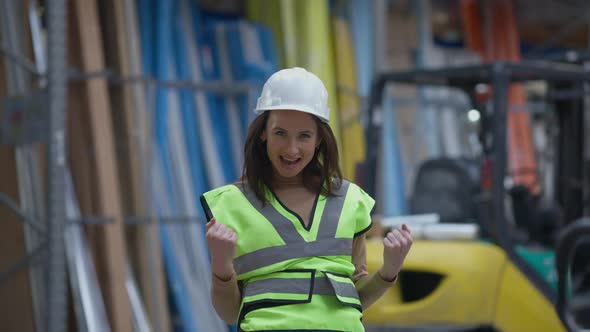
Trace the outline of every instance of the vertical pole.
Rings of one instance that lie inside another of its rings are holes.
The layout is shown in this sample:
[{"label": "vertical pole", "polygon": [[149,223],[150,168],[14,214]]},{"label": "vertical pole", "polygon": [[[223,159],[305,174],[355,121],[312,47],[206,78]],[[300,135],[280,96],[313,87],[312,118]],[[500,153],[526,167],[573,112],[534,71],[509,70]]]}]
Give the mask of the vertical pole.
[{"label": "vertical pole", "polygon": [[[438,88],[429,86],[419,86],[419,108],[417,112],[416,137],[420,137],[424,139],[425,143],[426,158],[437,158],[441,157],[442,153],[440,121],[440,117],[436,108],[433,104],[433,98]],[[433,66],[432,52],[435,50],[432,45],[432,33],[431,12],[432,12],[430,0],[419,0],[414,3],[418,22],[418,49],[416,62],[418,68],[426,69]],[[414,154],[420,155],[418,148]]]},{"label": "vertical pole", "polygon": [[[390,101],[392,97],[388,92],[388,87],[386,86],[378,93],[381,97],[376,104],[372,106],[375,117],[369,119],[375,123],[367,124],[369,128],[374,127],[376,137],[374,144],[367,146],[366,151],[375,150],[374,167],[364,171],[374,172],[373,179],[371,185],[372,194],[376,201],[374,213],[384,215],[390,198],[387,194],[389,184],[385,183],[387,179],[392,177],[395,174],[386,174],[389,170],[386,166],[386,162],[392,159],[385,154],[394,152],[391,146],[386,146],[386,128],[384,128],[384,116],[388,112],[393,112]],[[353,24],[355,22],[367,24],[368,28],[364,30],[372,37],[366,45],[373,45],[373,54],[362,54],[358,52],[360,61],[363,55],[365,58],[372,57],[370,64],[370,77],[375,77],[381,72],[391,71],[391,67],[387,57],[388,46],[387,29],[387,1],[377,0],[368,2],[373,4],[366,9],[364,17],[353,12]],[[362,7],[367,6],[364,1],[362,5],[357,4],[363,0],[357,0],[352,9],[356,12]],[[362,70],[368,70],[365,63],[365,68],[359,67]],[[362,79],[363,73],[359,77],[359,83]],[[372,15],[374,23],[370,24]]]},{"label": "vertical pole", "polygon": [[492,130],[493,135],[492,170],[492,179],[494,184],[492,187],[492,198],[494,234],[493,234],[502,247],[508,248],[509,242],[507,224],[505,216],[505,206],[504,202],[505,190],[505,184],[504,184],[507,160],[507,137],[507,123],[508,89],[509,85],[508,76],[504,63],[500,62],[495,64],[493,70],[493,99]]},{"label": "vertical pole", "polygon": [[[582,176],[583,182],[583,202],[590,202],[590,93],[590,83],[588,79],[582,83],[582,88],[584,92],[584,98],[582,102],[582,118],[583,122],[582,131],[582,149],[583,153],[582,160],[582,166],[583,172]],[[584,216],[590,216],[590,204],[585,204],[582,212]],[[588,61],[584,63],[584,67],[587,72],[590,71],[590,62]]]},{"label": "vertical pole", "polygon": [[49,123],[48,169],[48,199],[47,204],[49,252],[49,261],[47,265],[47,306],[46,327],[48,332],[66,331],[66,293],[64,236],[65,214],[65,177],[66,155],[66,115],[67,63],[66,59],[67,53],[67,10],[65,0],[54,0],[48,2],[48,85],[50,118]]}]

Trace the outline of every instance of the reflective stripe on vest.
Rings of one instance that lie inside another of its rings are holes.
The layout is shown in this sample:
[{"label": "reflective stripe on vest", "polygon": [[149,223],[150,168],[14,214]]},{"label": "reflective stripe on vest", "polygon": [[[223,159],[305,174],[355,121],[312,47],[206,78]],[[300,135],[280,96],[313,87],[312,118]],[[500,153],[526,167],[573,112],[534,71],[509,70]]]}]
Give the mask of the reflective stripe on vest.
[{"label": "reflective stripe on vest", "polygon": [[336,281],[325,276],[315,278],[313,286],[311,285],[311,279],[307,278],[272,278],[256,281],[249,283],[244,287],[243,292],[244,298],[257,295],[268,293],[301,294],[306,294],[313,288],[312,294],[323,295],[339,295],[345,297],[358,299],[358,293],[353,283]]},{"label": "reflective stripe on vest", "polygon": [[351,306],[362,312],[362,308],[358,293],[353,282],[348,276],[322,271],[322,276],[316,277],[316,270],[285,270],[287,271],[278,272],[267,278],[259,279],[246,283],[242,291],[244,307],[246,311],[251,310],[251,306],[261,302],[274,303],[305,303],[311,301],[313,295],[335,296],[344,305]]},{"label": "reflective stripe on vest", "polygon": [[310,242],[305,242],[291,221],[281,214],[270,204],[264,204],[258,200],[253,192],[245,185],[237,185],[252,206],[258,210],[272,225],[286,245],[260,249],[240,256],[234,260],[234,267],[238,275],[283,261],[291,259],[316,256],[350,256],[352,251],[352,239],[339,239],[335,237],[342,209],[350,183],[344,180],[335,197],[328,198],[321,218],[316,241]]},{"label": "reflective stripe on vest", "polygon": [[331,239],[323,239],[318,242],[303,242],[291,243],[281,246],[271,247],[262,249],[246,254],[234,259],[234,268],[237,274],[247,273],[266,266],[291,259],[316,256],[351,256],[353,239],[339,239],[333,238]]},{"label": "reflective stripe on vest", "polygon": [[356,307],[360,310],[362,310],[360,300],[356,288],[349,277],[328,272],[324,272],[329,282],[332,286],[334,290],[334,293],[341,303],[350,305]]}]

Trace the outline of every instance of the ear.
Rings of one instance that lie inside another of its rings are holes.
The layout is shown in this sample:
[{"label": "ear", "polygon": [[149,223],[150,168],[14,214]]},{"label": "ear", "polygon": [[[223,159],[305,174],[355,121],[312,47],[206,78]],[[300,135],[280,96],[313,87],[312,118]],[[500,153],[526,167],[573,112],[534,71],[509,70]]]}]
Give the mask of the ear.
[{"label": "ear", "polygon": [[315,146],[316,149],[319,149],[319,147],[322,141],[322,138],[318,138],[316,143]]},{"label": "ear", "polygon": [[267,140],[267,133],[265,128],[262,132],[262,135],[261,133],[260,138],[262,142],[266,142]]}]

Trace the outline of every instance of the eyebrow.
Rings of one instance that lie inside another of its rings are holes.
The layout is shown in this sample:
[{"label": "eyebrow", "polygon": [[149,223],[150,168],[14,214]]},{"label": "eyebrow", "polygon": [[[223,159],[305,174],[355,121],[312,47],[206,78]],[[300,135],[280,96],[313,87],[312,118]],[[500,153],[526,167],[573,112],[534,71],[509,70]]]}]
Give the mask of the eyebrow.
[{"label": "eyebrow", "polygon": [[[313,134],[313,130],[305,130],[298,133],[302,134],[305,133],[309,134]],[[289,131],[281,127],[276,126],[278,127],[271,128],[274,130],[281,130],[287,132]]]}]

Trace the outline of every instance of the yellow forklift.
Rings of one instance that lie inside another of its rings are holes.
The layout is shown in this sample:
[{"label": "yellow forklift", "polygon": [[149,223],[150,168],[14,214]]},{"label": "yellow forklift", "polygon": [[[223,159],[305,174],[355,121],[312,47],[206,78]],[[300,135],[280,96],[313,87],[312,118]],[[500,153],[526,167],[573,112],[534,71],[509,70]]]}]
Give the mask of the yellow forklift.
[{"label": "yellow forklift", "polygon": [[[555,236],[565,228],[557,219],[569,222],[588,213],[587,200],[589,186],[588,160],[575,164],[583,158],[560,160],[561,164],[574,165],[585,179],[575,185],[576,190],[581,186],[587,191],[580,197],[582,206],[577,215],[564,213],[572,192],[561,198],[562,212],[553,209],[543,210],[533,204],[534,200],[530,193],[518,187],[507,189],[507,135],[508,89],[511,82],[544,81],[551,87],[580,87],[590,80],[590,75],[581,66],[538,62],[497,62],[489,64],[437,69],[382,73],[374,80],[369,103],[369,118],[367,132],[368,158],[363,168],[365,175],[361,184],[371,193],[375,195],[376,181],[375,174],[381,127],[373,120],[379,116],[384,91],[389,84],[401,84],[455,87],[463,90],[475,100],[475,88],[480,84],[487,84],[493,93],[490,111],[483,119],[485,148],[483,158],[490,162],[490,192],[473,193],[468,186],[479,185],[476,180],[470,181],[465,165],[460,161],[445,160],[427,161],[417,172],[413,196],[428,195],[428,170],[433,169],[447,179],[456,179],[459,189],[465,189],[467,194],[458,195],[458,206],[468,201],[476,225],[479,230],[480,237],[455,239],[447,236],[441,240],[417,239],[405,263],[397,283],[375,304],[364,313],[364,320],[368,331],[564,331],[575,328],[561,320],[556,310],[558,285],[555,264]],[[583,321],[590,307],[590,301],[578,301],[573,310],[564,299],[562,318],[566,317],[570,321]],[[379,236],[367,241],[368,264],[371,271],[377,269],[381,263],[382,244]],[[588,287],[590,259],[582,257],[577,271],[578,287]],[[515,218],[509,222],[507,202],[511,205]],[[436,227],[444,232],[446,218],[442,218]],[[570,293],[578,291],[570,282],[564,289]],[[434,195],[455,194],[438,188]],[[583,146],[583,138],[569,136]],[[561,167],[561,172],[572,172],[571,167]],[[568,266],[567,262],[559,257],[557,263]],[[436,207],[429,211],[411,211],[437,213]],[[586,149],[590,149],[590,143],[586,137]],[[576,121],[566,115],[566,121]],[[574,150],[570,157],[576,157]]]}]

